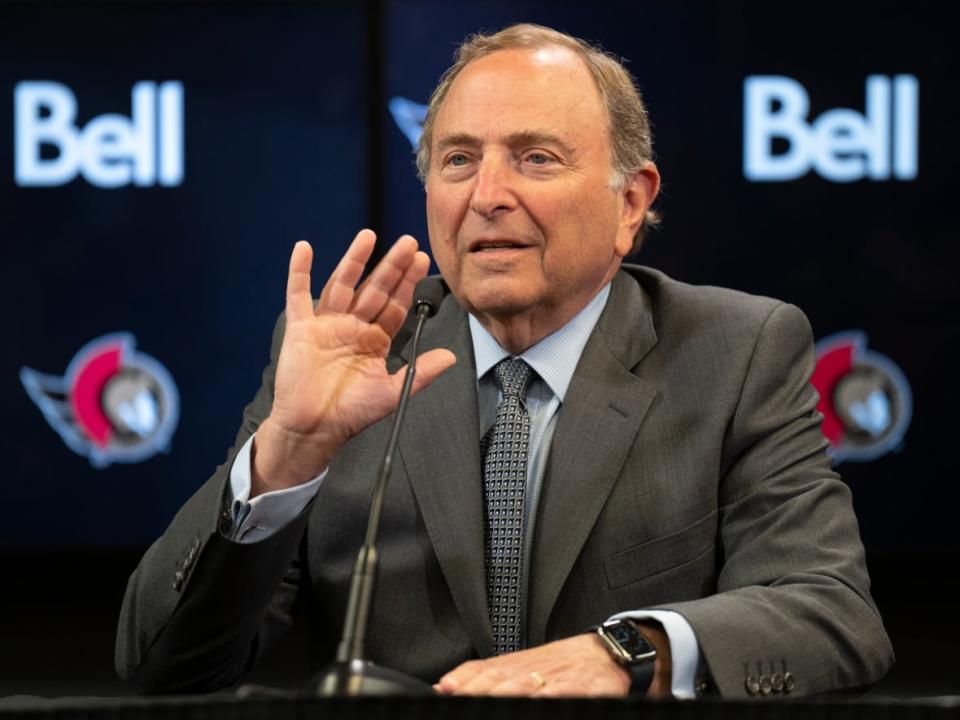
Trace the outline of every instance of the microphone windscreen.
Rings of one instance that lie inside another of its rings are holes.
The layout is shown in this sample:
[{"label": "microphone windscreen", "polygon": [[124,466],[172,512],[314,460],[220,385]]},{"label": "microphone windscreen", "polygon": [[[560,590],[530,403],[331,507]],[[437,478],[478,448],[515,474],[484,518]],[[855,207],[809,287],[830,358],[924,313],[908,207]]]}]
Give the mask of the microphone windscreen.
[{"label": "microphone windscreen", "polygon": [[415,287],[413,304],[416,311],[419,311],[422,306],[426,308],[426,317],[433,317],[436,313],[443,299],[444,293],[443,286],[439,278],[428,276],[419,281]]}]

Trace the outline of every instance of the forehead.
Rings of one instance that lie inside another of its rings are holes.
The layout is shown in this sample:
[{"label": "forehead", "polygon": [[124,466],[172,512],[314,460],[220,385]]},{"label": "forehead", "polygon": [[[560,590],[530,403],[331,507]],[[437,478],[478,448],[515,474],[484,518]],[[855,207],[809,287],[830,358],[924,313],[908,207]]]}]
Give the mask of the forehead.
[{"label": "forehead", "polygon": [[452,83],[435,122],[433,142],[441,141],[443,134],[469,134],[491,141],[496,135],[523,132],[531,128],[548,129],[567,140],[575,142],[589,138],[605,139],[607,127],[606,113],[594,80],[581,57],[569,49],[555,46],[541,48],[500,50],[469,63]]}]

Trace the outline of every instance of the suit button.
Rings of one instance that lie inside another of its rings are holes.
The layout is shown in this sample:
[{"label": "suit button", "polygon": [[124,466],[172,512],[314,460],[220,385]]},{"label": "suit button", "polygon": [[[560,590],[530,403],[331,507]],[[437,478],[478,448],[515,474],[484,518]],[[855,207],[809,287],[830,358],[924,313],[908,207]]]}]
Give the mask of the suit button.
[{"label": "suit button", "polygon": [[783,692],[784,688],[784,682],[783,675],[779,672],[774,672],[770,678],[771,686],[774,693],[778,694]]},{"label": "suit button", "polygon": [[769,676],[765,675],[761,675],[759,679],[759,687],[761,695],[765,696],[770,694],[772,690],[771,680]]},{"label": "suit button", "polygon": [[702,677],[695,680],[695,693],[697,696],[701,696],[710,692],[710,683],[704,678]]},{"label": "suit button", "polygon": [[795,688],[796,682],[794,678],[791,673],[788,671],[784,673],[783,679],[784,687],[784,692],[789,693]]},{"label": "suit button", "polygon": [[227,509],[221,514],[218,525],[218,529],[221,535],[225,536],[229,536],[233,529],[233,519],[231,510]]},{"label": "suit button", "polygon": [[745,681],[745,688],[748,694],[752,696],[757,695],[760,691],[760,685],[756,676],[748,675]]},{"label": "suit button", "polygon": [[182,580],[174,580],[173,587],[176,592],[180,592],[182,588]]}]

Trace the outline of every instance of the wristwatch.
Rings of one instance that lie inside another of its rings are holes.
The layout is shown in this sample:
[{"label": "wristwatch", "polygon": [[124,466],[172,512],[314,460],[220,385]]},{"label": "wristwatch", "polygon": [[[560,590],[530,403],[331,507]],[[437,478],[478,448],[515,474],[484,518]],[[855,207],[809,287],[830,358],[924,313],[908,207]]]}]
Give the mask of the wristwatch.
[{"label": "wristwatch", "polygon": [[653,680],[657,651],[643,635],[632,619],[620,619],[606,622],[593,628],[603,641],[615,660],[624,666],[631,676],[630,695],[643,696],[649,688]]}]

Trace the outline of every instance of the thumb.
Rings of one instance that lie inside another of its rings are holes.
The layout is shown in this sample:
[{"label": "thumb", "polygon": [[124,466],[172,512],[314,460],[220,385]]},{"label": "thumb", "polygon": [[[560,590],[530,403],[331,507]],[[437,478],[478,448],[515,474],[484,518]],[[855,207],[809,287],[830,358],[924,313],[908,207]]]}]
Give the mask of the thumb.
[{"label": "thumb", "polygon": [[[430,384],[457,362],[456,357],[451,351],[444,349],[435,349],[418,356],[416,360],[416,370],[411,393],[415,394]],[[397,375],[403,375],[399,371]]]}]

